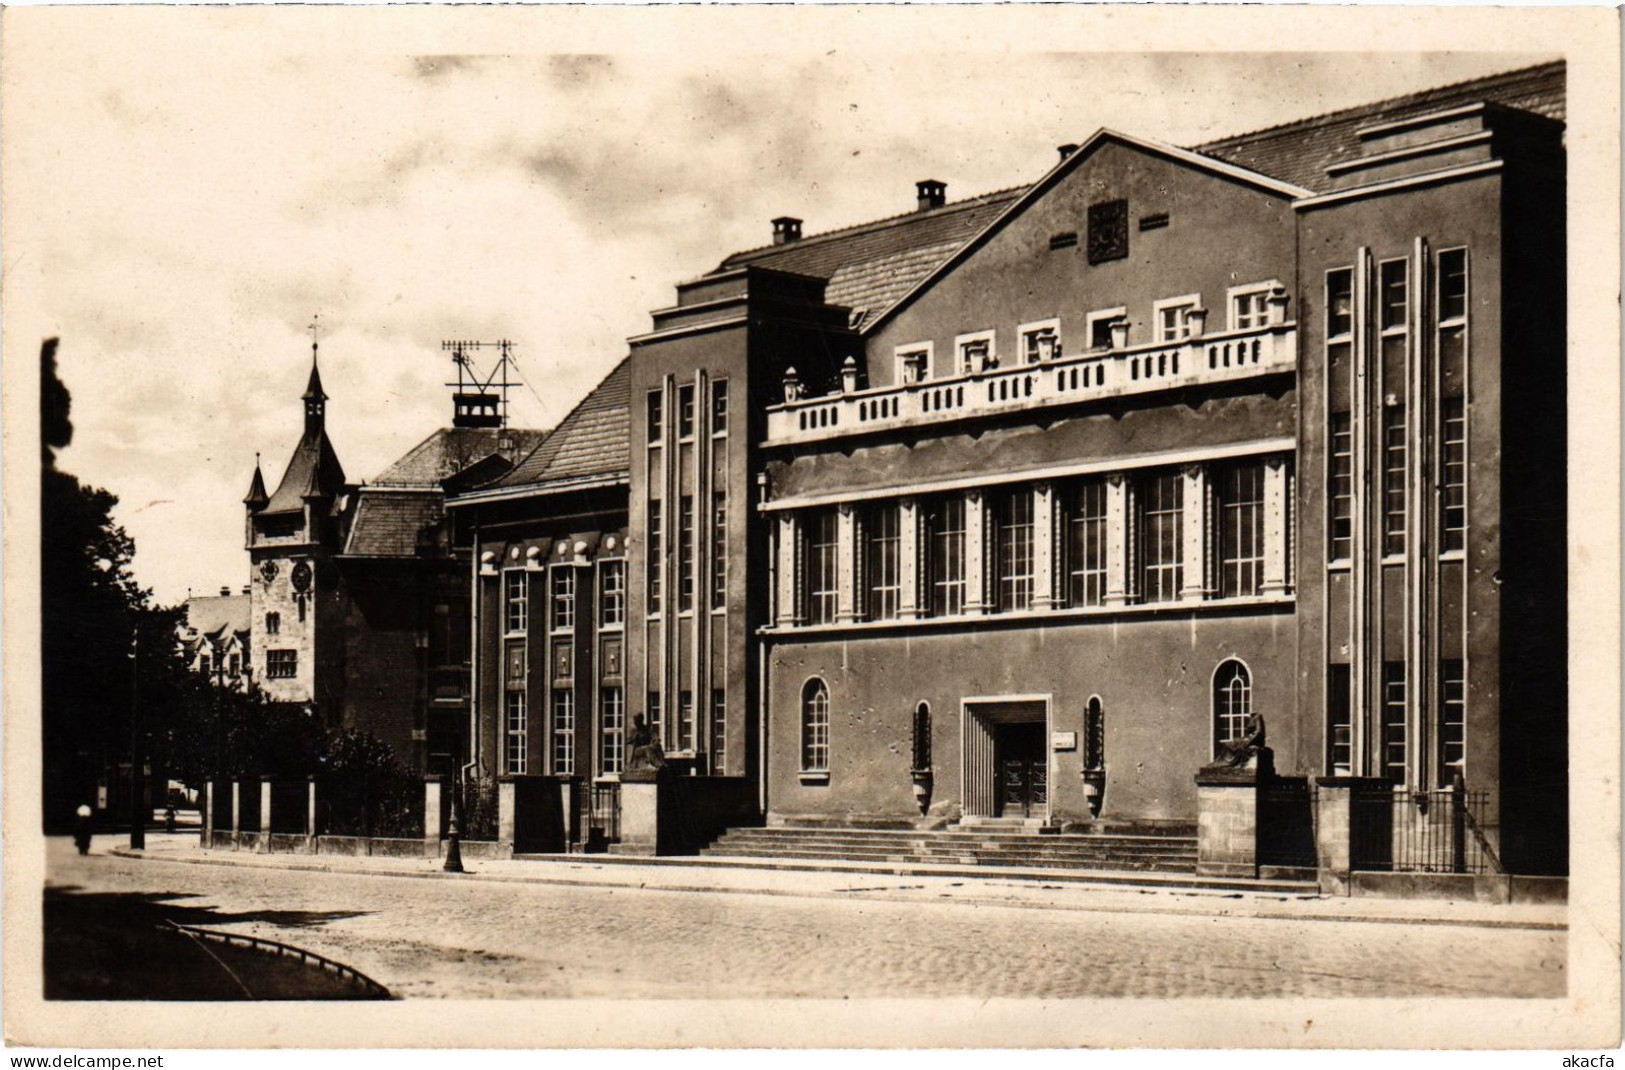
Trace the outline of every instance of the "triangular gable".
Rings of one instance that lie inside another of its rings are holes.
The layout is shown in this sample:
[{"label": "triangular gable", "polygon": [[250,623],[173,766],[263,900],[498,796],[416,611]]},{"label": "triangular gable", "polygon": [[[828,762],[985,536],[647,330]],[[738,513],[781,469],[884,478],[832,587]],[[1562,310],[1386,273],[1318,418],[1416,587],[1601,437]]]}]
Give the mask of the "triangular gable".
[{"label": "triangular gable", "polygon": [[1081,164],[1106,142],[1112,142],[1257,189],[1263,192],[1293,200],[1312,195],[1313,191],[1178,147],[1102,128],[1094,133],[1075,151],[1060,161],[981,230],[917,282],[896,301],[862,327],[860,334],[871,336],[944,276],[966,260]]}]

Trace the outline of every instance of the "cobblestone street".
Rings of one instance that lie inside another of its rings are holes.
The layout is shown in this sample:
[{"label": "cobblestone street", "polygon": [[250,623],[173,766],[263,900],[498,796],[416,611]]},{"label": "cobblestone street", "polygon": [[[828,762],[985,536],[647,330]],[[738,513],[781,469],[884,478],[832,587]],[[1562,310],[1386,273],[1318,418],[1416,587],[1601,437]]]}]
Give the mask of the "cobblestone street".
[{"label": "cobblestone street", "polygon": [[1075,887],[1047,892],[1061,909],[958,899],[964,885],[935,878],[842,879],[854,894],[793,896],[398,877],[74,855],[53,845],[48,870],[50,883],[87,893],[173,896],[191,924],[255,935],[312,950],[365,972],[403,998],[666,998],[973,996],[979,997],[1192,996],[1558,996],[1565,991],[1565,932],[1548,928],[1263,918],[1115,910],[1125,893]]}]

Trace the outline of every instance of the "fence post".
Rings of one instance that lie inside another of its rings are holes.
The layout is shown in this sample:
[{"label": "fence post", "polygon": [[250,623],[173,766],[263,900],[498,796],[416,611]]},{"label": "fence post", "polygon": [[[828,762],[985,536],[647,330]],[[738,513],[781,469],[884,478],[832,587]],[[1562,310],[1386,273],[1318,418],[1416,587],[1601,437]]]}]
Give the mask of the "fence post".
[{"label": "fence post", "polygon": [[439,774],[426,774],[424,778],[424,852],[426,857],[438,858],[441,852],[442,836],[442,820],[447,799],[446,777]]},{"label": "fence post", "polygon": [[1346,777],[1323,777],[1316,780],[1316,804],[1315,827],[1319,887],[1324,894],[1350,895],[1352,881],[1352,800],[1357,780]]},{"label": "fence post", "polygon": [[259,853],[270,853],[272,821],[272,777],[268,775],[262,775],[260,779],[260,834],[257,849]]},{"label": "fence post", "polygon": [[217,801],[218,781],[210,779],[204,782],[203,793],[201,846],[206,849],[213,848],[214,814]]},{"label": "fence post", "polygon": [[498,823],[496,848],[499,857],[511,857],[514,851],[516,811],[516,798],[515,783],[511,776],[498,777]]},{"label": "fence post", "polygon": [[241,781],[234,776],[231,781],[231,821],[232,843],[234,849],[240,848],[241,844]]},{"label": "fence post", "polygon": [[1466,830],[1467,802],[1465,786],[1461,773],[1457,770],[1452,779],[1451,790],[1452,820],[1451,828],[1452,864],[1452,873],[1467,873],[1466,854]]}]

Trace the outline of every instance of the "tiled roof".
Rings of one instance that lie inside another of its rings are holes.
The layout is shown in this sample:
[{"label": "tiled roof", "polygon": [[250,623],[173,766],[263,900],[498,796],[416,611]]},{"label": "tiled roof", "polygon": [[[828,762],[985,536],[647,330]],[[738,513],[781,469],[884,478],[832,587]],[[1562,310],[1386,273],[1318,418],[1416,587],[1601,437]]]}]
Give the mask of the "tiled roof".
[{"label": "tiled roof", "polygon": [[444,512],[444,496],[439,487],[431,489],[407,490],[362,488],[358,494],[357,505],[343,553],[349,556],[387,557],[413,557],[418,555],[420,533],[440,522]]},{"label": "tiled roof", "polygon": [[332,496],[337,494],[345,485],[345,475],[327,435],[322,431],[314,440],[309,436],[302,438],[291,459],[280,483],[263,512],[269,514],[301,512],[306,495]]},{"label": "tiled roof", "polygon": [[749,264],[828,279],[826,301],[875,314],[908,290],[940,261],[991,222],[1024,188],[981,195],[937,208],[917,211],[783,244],[736,253],[725,260],[718,270],[726,270]]},{"label": "tiled roof", "polygon": [[623,359],[559,424],[530,454],[518,462],[513,471],[492,483],[490,487],[505,487],[539,485],[594,476],[627,475],[630,462],[630,379],[628,359]]},{"label": "tiled roof", "polygon": [[[372,481],[371,485],[398,487],[438,487],[442,481],[496,452],[503,430],[496,428],[465,428],[440,428],[397,461]],[[506,433],[515,441],[515,456],[521,456],[535,449],[546,436],[546,432],[509,428]]]},{"label": "tiled roof", "polygon": [[1244,168],[1314,190],[1326,189],[1327,166],[1360,155],[1359,129],[1368,126],[1484,101],[1562,121],[1565,107],[1565,63],[1559,61],[1428,90],[1207,143],[1194,150]]},{"label": "tiled roof", "polygon": [[[868,325],[1031,188],[1020,187],[953,202],[941,208],[904,214],[786,243],[735,253],[723,261],[718,271],[754,264],[828,279],[826,301],[862,312],[855,327]],[[1312,191],[1326,188],[1326,166],[1359,153],[1358,130],[1366,126],[1483,100],[1557,119],[1564,114],[1564,64],[1560,61],[1424,91],[1207,143],[1193,151]]]},{"label": "tiled roof", "polygon": [[210,636],[224,633],[226,629],[235,632],[245,632],[250,628],[250,596],[244,595],[217,596],[195,596],[188,598],[185,604],[187,628],[199,636]]}]

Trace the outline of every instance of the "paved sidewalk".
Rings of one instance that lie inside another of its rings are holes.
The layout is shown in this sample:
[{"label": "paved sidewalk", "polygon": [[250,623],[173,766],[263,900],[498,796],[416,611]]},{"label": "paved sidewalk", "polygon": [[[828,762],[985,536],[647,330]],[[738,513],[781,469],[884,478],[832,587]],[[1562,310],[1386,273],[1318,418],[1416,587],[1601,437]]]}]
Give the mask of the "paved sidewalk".
[{"label": "paved sidewalk", "polygon": [[1563,904],[1493,904],[1465,901],[1339,897],[1272,891],[1222,891],[1157,886],[1153,878],[1139,886],[1057,882],[1056,871],[981,869],[969,878],[954,867],[939,867],[944,871],[903,876],[888,872],[886,864],[840,863],[842,870],[812,872],[774,868],[770,859],[724,866],[684,864],[680,859],[605,862],[593,856],[552,856],[510,860],[465,860],[466,874],[445,874],[438,860],[203,850],[192,833],[148,835],[144,856],[114,842],[104,848],[117,855],[178,863],[426,879],[566,885],[668,891],[848,899],[858,898],[1082,911],[1542,929],[1567,929],[1567,907]]}]

